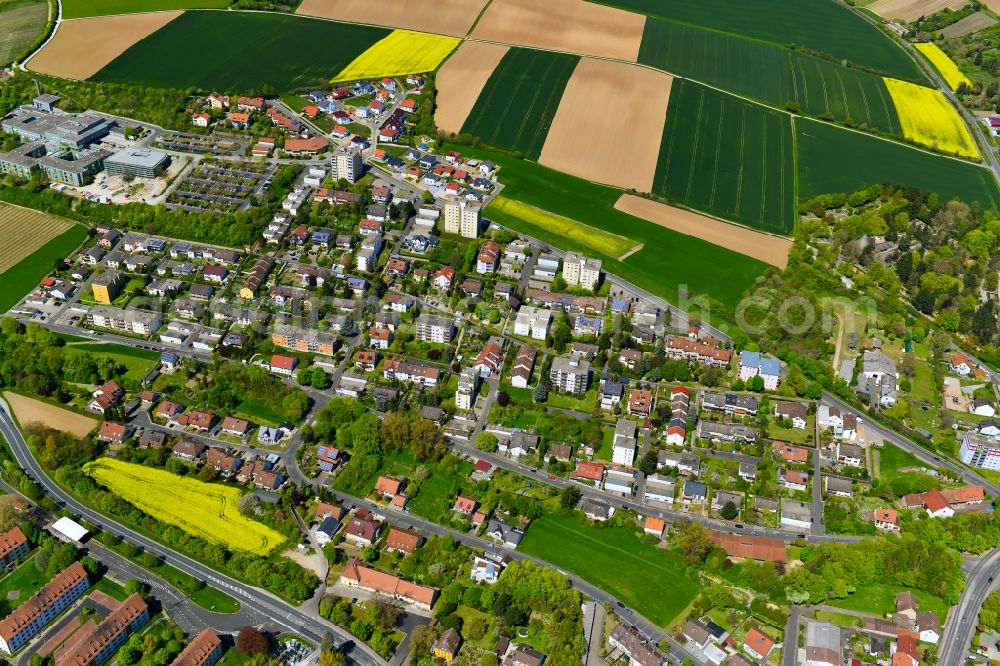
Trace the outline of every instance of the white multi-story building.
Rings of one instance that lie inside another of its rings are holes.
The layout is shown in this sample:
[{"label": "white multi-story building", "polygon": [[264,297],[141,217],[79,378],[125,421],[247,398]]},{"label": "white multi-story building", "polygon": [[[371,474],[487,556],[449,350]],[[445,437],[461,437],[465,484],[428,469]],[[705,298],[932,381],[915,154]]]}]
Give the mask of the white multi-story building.
[{"label": "white multi-story building", "polygon": [[586,359],[574,356],[562,356],[554,359],[551,369],[550,377],[553,388],[560,391],[580,394],[586,392],[588,386],[590,363]]},{"label": "white multi-story building", "polygon": [[480,375],[475,369],[470,367],[463,370],[460,375],[455,396],[455,404],[457,409],[466,410],[470,410],[475,403],[477,393],[480,381]]},{"label": "white multi-story building", "polygon": [[95,327],[127,332],[146,336],[150,335],[158,329],[163,321],[160,314],[155,312],[142,310],[131,310],[102,306],[93,306],[88,313],[88,323]]},{"label": "white multi-story building", "polygon": [[1000,470],[1000,443],[994,442],[990,438],[970,431],[966,433],[959,451],[960,460],[964,463],[974,467],[993,470]]},{"label": "white multi-story building", "polygon": [[537,340],[545,340],[551,325],[552,317],[552,312],[546,309],[529,306],[522,306],[519,310],[514,323],[514,334],[519,336],[530,337]]},{"label": "white multi-story building", "polygon": [[481,221],[481,203],[455,198],[447,200],[444,206],[444,232],[458,234],[467,238],[474,238],[478,237]]},{"label": "white multi-story building", "polygon": [[450,319],[425,313],[420,315],[416,321],[416,327],[415,334],[417,339],[423,341],[441,344],[446,344],[451,341],[455,328],[454,321]]},{"label": "white multi-story building", "polygon": [[337,150],[334,154],[331,160],[331,176],[334,181],[342,179],[346,180],[351,183],[356,182],[363,174],[364,170],[364,166],[360,150],[356,148],[348,147],[344,147]]},{"label": "white multi-story building", "polygon": [[382,241],[380,236],[366,236],[362,242],[359,250],[356,256],[356,266],[359,271],[365,272],[374,270],[377,265],[380,252],[382,248]]},{"label": "white multi-story building", "polygon": [[601,261],[587,258],[577,253],[568,253],[563,260],[563,278],[569,286],[578,286],[592,291],[599,281],[601,272]]},{"label": "white multi-story building", "polygon": [[637,446],[636,435],[636,424],[628,419],[620,418],[617,422],[613,442],[613,455],[612,462],[617,465],[621,465],[630,467],[633,466]]}]

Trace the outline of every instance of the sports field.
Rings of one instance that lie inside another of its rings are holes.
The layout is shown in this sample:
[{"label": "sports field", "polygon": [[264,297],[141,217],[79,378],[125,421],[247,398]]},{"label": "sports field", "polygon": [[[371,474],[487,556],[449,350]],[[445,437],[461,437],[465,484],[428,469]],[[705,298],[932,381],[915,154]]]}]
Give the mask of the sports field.
[{"label": "sports field", "polygon": [[484,216],[562,249],[600,256],[607,271],[615,273],[651,292],[675,303],[679,302],[679,290],[684,284],[691,294],[705,294],[720,302],[731,311],[743,294],[767,268],[767,264],[703,240],[643,220],[615,209],[615,204],[624,192],[618,188],[594,184],[526,160],[518,160],[495,152],[462,146],[442,145],[440,151],[455,149],[467,156],[491,160],[501,168],[500,178],[504,184],[504,197],[631,240],[643,248],[623,260],[597,252],[591,247],[568,237],[563,233],[513,216],[502,217],[503,213],[491,205],[484,212]]},{"label": "sports field", "polygon": [[932,64],[952,90],[957,90],[960,84],[964,84],[968,86],[972,85],[970,79],[963,73],[959,69],[949,56],[945,53],[934,43],[918,43],[914,45]]},{"label": "sports field", "polygon": [[782,109],[789,101],[797,102],[803,112],[817,116],[830,111],[838,121],[850,117],[855,123],[891,133],[900,133],[900,124],[881,78],[860,70],[844,67],[826,60],[768,43],[651,17],[647,21],[638,62],[760,100]]},{"label": "sports field", "polygon": [[[391,31],[382,28],[339,23],[317,19],[260,12],[189,11],[136,44],[105,66],[92,77],[97,80],[139,83],[154,87],[180,89],[191,87],[207,90],[244,92],[269,84],[280,91],[303,87],[319,87],[328,85],[329,80]],[[192,44],[212,45],[193,49]]]},{"label": "sports field", "polygon": [[578,516],[566,517],[547,514],[533,521],[518,549],[579,576],[610,593],[659,626],[666,628],[672,625],[700,591],[700,585],[686,576],[686,566],[679,554],[642,543],[635,535],[635,530],[618,527],[598,529],[586,526]]},{"label": "sports field", "polygon": [[85,465],[82,471],[118,496],[145,513],[207,541],[221,544],[227,548],[266,556],[287,539],[283,535],[261,523],[243,516],[237,506],[242,493],[238,488],[203,482],[191,477],[182,477],[162,469],[125,462],[111,458],[100,458]]},{"label": "sports field", "polygon": [[395,30],[390,34],[379,41],[360,55],[335,77],[334,81],[353,81],[362,79],[388,77],[433,71],[459,45],[460,40],[456,38],[402,30]]},{"label": "sports field", "polygon": [[885,82],[898,112],[904,136],[913,141],[936,149],[943,152],[978,159],[980,154],[967,128],[957,112],[940,91],[894,79],[887,78]]},{"label": "sports field", "polygon": [[577,56],[520,48],[510,48],[488,80],[463,125],[462,132],[480,137],[487,145],[519,151],[531,159],[538,159],[565,88],[579,60]]},{"label": "sports field", "polygon": [[798,154],[798,195],[803,201],[820,194],[852,192],[875,183],[888,183],[936,193],[945,200],[958,198],[967,203],[978,201],[985,208],[993,207],[1000,208],[1000,192],[989,170],[967,162],[935,154],[898,143],[879,139],[821,122],[798,118],[795,123]]},{"label": "sports field", "polygon": [[197,9],[224,9],[230,4],[230,0],[62,0],[62,19],[71,19],[98,16],[170,10]]},{"label": "sports field", "polygon": [[876,27],[834,0],[754,0],[750,2],[735,2],[728,0],[593,0],[599,3],[766,41],[782,45],[796,44],[900,78],[924,81],[925,77],[906,53]]},{"label": "sports field", "polygon": [[47,23],[49,6],[47,0],[0,0],[0,66],[4,66],[17,58],[35,42],[39,37]]},{"label": "sports field", "polygon": [[86,228],[63,218],[24,208],[0,203],[0,238],[4,239],[0,246],[0,313],[5,312],[14,305],[32,289],[51,271],[55,260],[68,257],[86,238]]},{"label": "sports field", "polygon": [[795,219],[794,160],[790,118],[787,114],[760,106],[687,80],[674,80],[653,191],[685,206],[767,232],[785,234],[793,232]]}]

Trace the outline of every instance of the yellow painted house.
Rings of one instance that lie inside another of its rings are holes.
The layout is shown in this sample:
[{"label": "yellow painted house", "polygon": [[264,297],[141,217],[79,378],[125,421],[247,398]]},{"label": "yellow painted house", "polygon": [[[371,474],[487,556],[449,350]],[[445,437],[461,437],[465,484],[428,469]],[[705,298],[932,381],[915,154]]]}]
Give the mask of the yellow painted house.
[{"label": "yellow painted house", "polygon": [[456,658],[462,644],[462,637],[454,628],[448,628],[437,640],[434,645],[434,655],[436,659],[440,659],[449,664]]}]

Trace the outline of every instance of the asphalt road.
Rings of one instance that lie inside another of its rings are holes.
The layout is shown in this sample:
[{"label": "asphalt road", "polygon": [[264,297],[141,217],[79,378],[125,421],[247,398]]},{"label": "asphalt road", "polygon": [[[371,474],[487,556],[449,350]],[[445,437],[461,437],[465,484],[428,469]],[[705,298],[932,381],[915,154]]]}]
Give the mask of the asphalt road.
[{"label": "asphalt road", "polygon": [[952,610],[939,643],[939,663],[943,665],[955,665],[964,663],[978,622],[978,616],[986,597],[1000,585],[1000,581],[994,582],[996,576],[1000,576],[1000,549],[994,549],[981,557],[967,574],[965,588],[959,602]]},{"label": "asphalt road", "polygon": [[321,643],[326,633],[333,633],[338,645],[350,641],[352,646],[348,654],[355,663],[365,666],[387,663],[361,641],[356,641],[344,630],[318,617],[309,616],[270,593],[240,582],[170,549],[134,531],[79,503],[59,487],[42,469],[32,455],[20,431],[16,426],[6,404],[0,401],[0,434],[7,440],[18,463],[29,477],[41,486],[52,498],[74,514],[125,540],[159,556],[169,564],[236,598],[245,608],[255,611],[291,632],[299,635],[316,644]]}]

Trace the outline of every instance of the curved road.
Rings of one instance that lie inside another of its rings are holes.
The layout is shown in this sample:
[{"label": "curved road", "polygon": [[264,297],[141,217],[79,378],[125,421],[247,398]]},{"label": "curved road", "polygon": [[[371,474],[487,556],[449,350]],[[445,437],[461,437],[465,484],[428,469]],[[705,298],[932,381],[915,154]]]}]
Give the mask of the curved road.
[{"label": "curved road", "polygon": [[995,549],[985,554],[973,565],[966,578],[966,585],[959,602],[953,609],[940,641],[939,656],[939,663],[948,666],[965,663],[978,620],[978,615],[987,596],[1000,585],[1000,581],[994,582],[995,577],[1000,575],[1000,549]]},{"label": "curved road", "polygon": [[147,551],[155,554],[174,567],[237,598],[244,607],[254,610],[278,624],[318,645],[322,642],[326,633],[332,633],[342,643],[350,640],[353,646],[348,653],[353,661],[364,666],[374,665],[383,666],[386,662],[364,643],[353,639],[346,631],[318,617],[311,616],[297,609],[270,593],[247,585],[220,573],[186,556],[176,552],[134,531],[79,503],[59,487],[44,471],[33,457],[5,402],[0,401],[0,433],[8,442],[16,460],[26,474],[42,487],[46,493],[73,513]]}]

